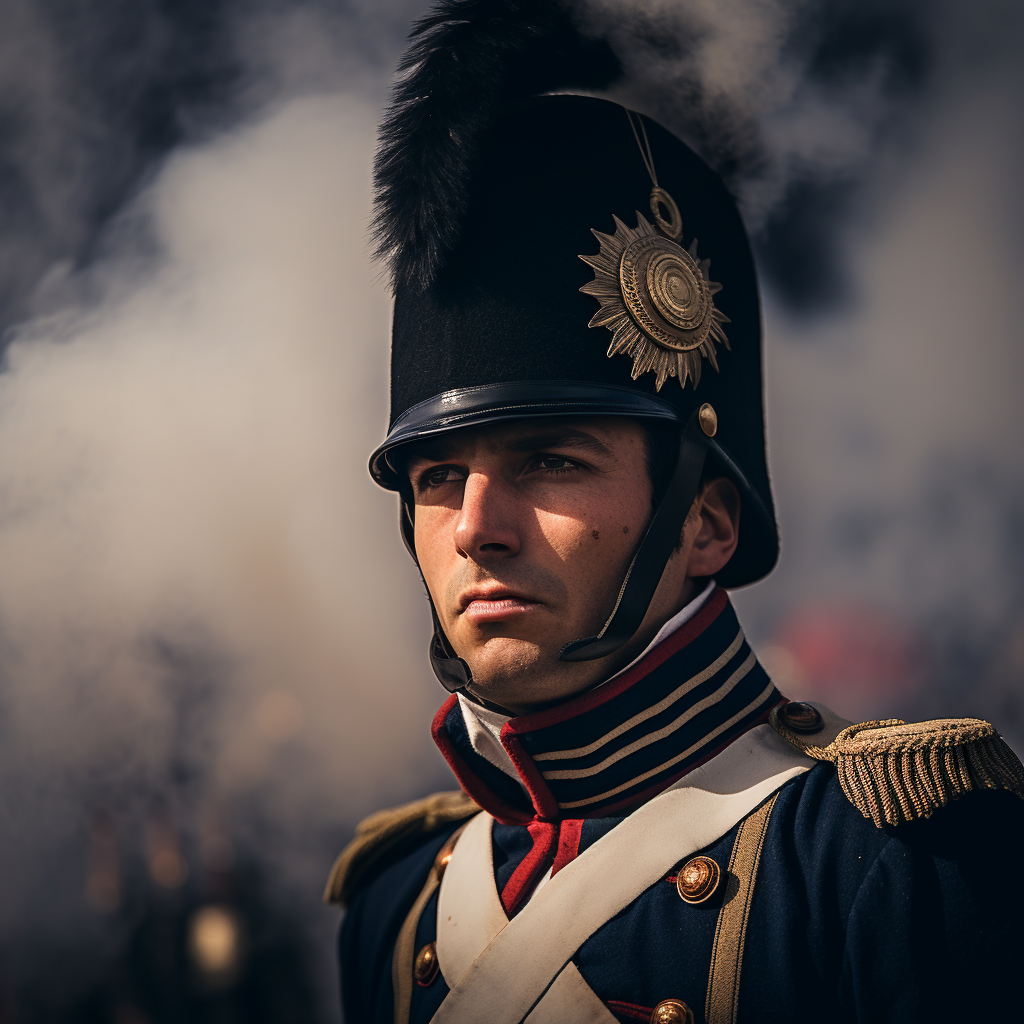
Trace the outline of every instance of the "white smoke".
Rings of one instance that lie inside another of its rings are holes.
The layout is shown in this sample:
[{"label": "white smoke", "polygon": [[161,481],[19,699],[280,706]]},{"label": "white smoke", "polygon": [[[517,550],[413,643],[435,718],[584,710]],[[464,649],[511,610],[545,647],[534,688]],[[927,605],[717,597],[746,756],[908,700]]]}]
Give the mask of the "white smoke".
[{"label": "white smoke", "polygon": [[[91,803],[166,791],[175,760],[185,758],[203,775],[195,800],[226,805],[252,798],[283,837],[257,851],[273,865],[280,896],[296,885],[313,908],[331,859],[321,833],[332,828],[340,845],[348,822],[440,775],[425,727],[438,695],[424,657],[426,630],[420,584],[397,537],[396,503],[369,480],[365,459],[386,426],[387,297],[364,255],[374,112],[352,94],[295,100],[212,145],[175,155],[137,203],[130,223],[143,224],[159,250],[136,267],[130,230],[115,258],[91,275],[100,300],[32,324],[10,345],[0,385],[0,630],[4,700],[3,787],[18,791],[17,831],[33,848],[4,844],[11,877],[25,878],[39,845],[68,842],[83,828]],[[31,918],[50,879],[5,888],[0,919],[9,934]],[[81,904],[84,877],[69,886],[72,905]],[[302,856],[310,835],[319,845]]]},{"label": "white smoke", "polygon": [[847,11],[806,0],[690,0],[686,4],[661,0],[639,6],[618,0],[590,0],[584,22],[592,32],[609,35],[626,68],[626,79],[616,88],[623,101],[645,111],[682,134],[710,161],[729,174],[743,204],[748,229],[758,233],[786,199],[789,188],[802,182],[846,181],[863,175],[865,162],[877,154],[878,132],[895,111],[892,99],[893,55],[880,48],[851,69],[843,69],[841,81],[825,81],[815,65],[830,19],[840,20]]}]

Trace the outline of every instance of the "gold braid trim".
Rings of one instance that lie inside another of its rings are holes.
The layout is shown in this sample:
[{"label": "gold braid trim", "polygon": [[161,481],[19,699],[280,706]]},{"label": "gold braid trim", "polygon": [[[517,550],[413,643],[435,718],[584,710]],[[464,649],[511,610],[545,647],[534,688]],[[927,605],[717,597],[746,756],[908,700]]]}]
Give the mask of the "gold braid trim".
[{"label": "gold braid trim", "polygon": [[480,806],[462,791],[436,793],[426,798],[393,808],[379,811],[357,824],[355,837],[345,848],[334,863],[324,893],[324,902],[346,905],[365,881],[375,874],[374,868],[385,855],[396,851],[421,836],[449,823],[466,819],[480,811]]},{"label": "gold braid trim", "polygon": [[844,795],[878,827],[896,825],[932,815],[939,808],[975,789],[1005,789],[1024,799],[1024,766],[990,723],[974,718],[936,720],[909,724],[897,719],[859,723],[841,730],[832,742],[822,747],[788,729],[773,711],[769,720],[782,737],[813,758],[834,763]]}]

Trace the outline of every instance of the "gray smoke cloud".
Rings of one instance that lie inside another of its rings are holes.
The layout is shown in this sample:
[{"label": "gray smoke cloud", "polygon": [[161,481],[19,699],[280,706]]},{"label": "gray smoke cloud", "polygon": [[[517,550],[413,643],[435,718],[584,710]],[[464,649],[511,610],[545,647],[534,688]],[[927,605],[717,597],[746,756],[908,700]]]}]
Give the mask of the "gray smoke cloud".
[{"label": "gray smoke cloud", "polygon": [[[0,898],[0,928],[19,942],[7,958],[8,985],[52,969],[54,949],[66,948],[71,963],[93,959],[97,943],[115,943],[108,920],[120,894],[92,886],[97,821],[114,815],[123,858],[146,846],[159,808],[169,806],[178,843],[204,844],[221,820],[240,858],[259,864],[270,902],[301,919],[321,996],[318,1016],[337,1016],[330,943],[337,917],[317,905],[327,869],[356,819],[420,786],[439,788],[445,781],[425,727],[437,699],[423,653],[428,633],[420,583],[397,539],[395,503],[369,481],[365,459],[386,425],[388,298],[364,254],[374,128],[383,75],[368,88],[365,63],[344,57],[354,41],[331,11],[308,10],[245,19],[234,33],[252,67],[232,102],[238,115],[145,171],[141,189],[99,236],[98,255],[77,270],[67,258],[51,266],[30,301],[37,316],[9,333],[0,385],[0,693],[3,706],[0,799],[7,837],[0,859],[12,883]],[[89,187],[57,159],[62,132],[89,148],[53,111],[74,112],[75,97],[32,66],[33,46],[50,40],[26,20],[18,40],[23,91],[36,98],[35,119],[18,133],[18,156],[36,192],[86,231],[91,211],[68,192]],[[15,262],[25,233],[5,237],[4,252]]]},{"label": "gray smoke cloud", "polygon": [[[324,873],[359,815],[450,784],[426,732],[440,694],[423,656],[429,627],[421,586],[397,537],[395,501],[370,483],[364,461],[386,426],[388,298],[365,254],[374,124],[405,25],[423,4],[258,5],[226,20],[202,66],[232,71],[165,146],[138,154],[133,126],[114,122],[65,60],[71,32],[27,4],[2,4],[1,105],[22,104],[18,131],[2,147],[44,216],[11,222],[0,246],[0,287],[20,294],[8,317],[34,316],[9,333],[0,396],[0,803],[5,829],[0,927],[24,949],[7,970],[29,970],[36,951],[113,943],[101,891],[88,889],[98,813],[115,813],[124,832],[153,833],[154,807],[167,805],[203,850],[222,819],[240,853],[263,866],[269,892],[307,928],[325,1020],[334,1013],[330,939],[336,916],[317,907]],[[730,177],[744,204],[765,271],[769,433],[784,545],[780,570],[736,599],[751,636],[794,694],[825,694],[841,713],[987,714],[1020,746],[1024,621],[1024,479],[1016,296],[1024,258],[1020,244],[1019,14],[995,0],[976,18],[943,3],[875,9],[806,2],[646,4],[593,0],[582,11],[590,26],[609,33],[632,75],[623,97],[681,132]],[[802,642],[809,613],[833,610],[842,653],[879,650],[879,686],[856,664],[840,687],[820,679]],[[812,265],[831,260],[844,283],[842,303],[814,308]],[[119,213],[103,220],[93,207],[111,176],[121,184],[104,194]],[[127,153],[115,174],[98,153]],[[68,224],[66,235],[38,233],[38,224]],[[101,32],[96,55],[120,52]],[[112,4],[105,26],[129,16]]]},{"label": "gray smoke cloud", "polygon": [[[130,249],[99,269],[98,303],[57,313],[18,331],[0,379],[0,633],[3,645],[5,786],[16,791],[20,808],[7,825],[50,844],[73,840],[89,804],[165,792],[180,758],[202,775],[188,802],[256,800],[286,838],[260,855],[290,854],[273,869],[280,889],[323,875],[330,861],[304,865],[292,843],[402,797],[412,778],[435,774],[424,729],[434,698],[422,652],[426,639],[418,580],[395,538],[394,504],[368,481],[364,460],[384,424],[388,305],[362,252],[374,112],[352,95],[294,100],[228,137],[171,159],[132,210],[159,244],[159,254],[141,272],[132,267]],[[48,879],[37,886],[8,888],[0,908],[9,932],[31,911]],[[15,844],[2,855],[17,858],[31,852]]]}]

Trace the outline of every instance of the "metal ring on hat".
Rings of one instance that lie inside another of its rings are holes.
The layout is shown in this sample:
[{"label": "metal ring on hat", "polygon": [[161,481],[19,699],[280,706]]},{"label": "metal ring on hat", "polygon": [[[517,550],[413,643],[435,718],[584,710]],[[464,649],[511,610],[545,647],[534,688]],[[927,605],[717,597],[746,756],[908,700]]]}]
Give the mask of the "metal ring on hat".
[{"label": "metal ring on hat", "polygon": [[[656,225],[663,234],[674,241],[679,242],[682,237],[682,220],[680,211],[674,199],[662,188],[656,186],[652,189],[650,201],[650,209]],[[666,219],[663,210],[669,215]]]}]

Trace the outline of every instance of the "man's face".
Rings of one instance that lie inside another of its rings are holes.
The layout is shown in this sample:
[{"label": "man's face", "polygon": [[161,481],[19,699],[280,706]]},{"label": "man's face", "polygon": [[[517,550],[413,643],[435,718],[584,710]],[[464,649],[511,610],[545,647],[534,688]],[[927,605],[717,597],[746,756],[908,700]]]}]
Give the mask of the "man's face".
[{"label": "man's face", "polygon": [[568,695],[599,679],[608,671],[603,662],[560,663],[558,653],[567,642],[596,634],[610,613],[630,559],[651,512],[651,485],[648,477],[644,434],[638,423],[618,417],[582,420],[539,420],[458,431],[417,447],[407,465],[415,502],[415,544],[420,567],[448,639],[472,671],[476,692],[514,711]]}]

